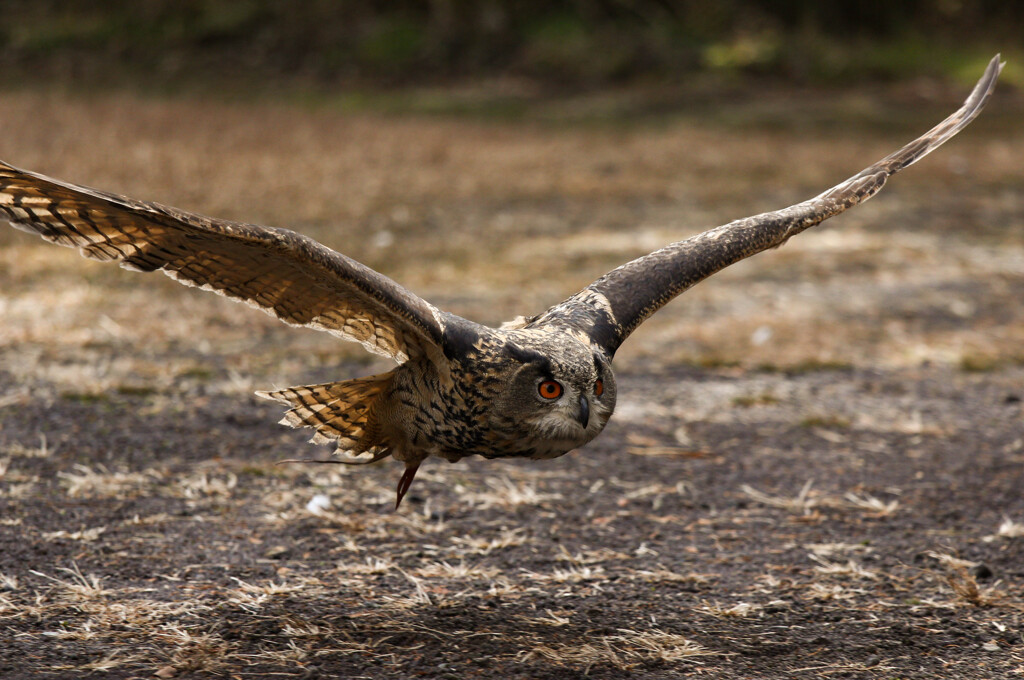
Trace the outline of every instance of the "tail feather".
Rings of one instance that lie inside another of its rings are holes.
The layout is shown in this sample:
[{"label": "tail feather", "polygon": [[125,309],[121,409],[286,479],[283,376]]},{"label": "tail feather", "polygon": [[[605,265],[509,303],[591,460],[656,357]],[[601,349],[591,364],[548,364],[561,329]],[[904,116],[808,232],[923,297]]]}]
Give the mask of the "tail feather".
[{"label": "tail feather", "polygon": [[338,452],[365,453],[379,453],[386,447],[380,440],[373,414],[374,406],[378,397],[388,386],[393,376],[393,371],[382,374],[340,382],[293,387],[271,392],[256,392],[257,396],[281,402],[291,406],[280,423],[293,427],[312,427],[317,431],[310,441],[317,444],[336,442]]}]

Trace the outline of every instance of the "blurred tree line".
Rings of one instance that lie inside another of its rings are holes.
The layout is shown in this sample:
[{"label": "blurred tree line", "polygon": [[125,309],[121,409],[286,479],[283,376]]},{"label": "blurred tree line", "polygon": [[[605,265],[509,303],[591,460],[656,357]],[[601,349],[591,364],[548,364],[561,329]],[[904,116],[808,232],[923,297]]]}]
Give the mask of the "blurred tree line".
[{"label": "blurred tree line", "polygon": [[611,0],[345,0],[0,0],[4,20],[0,26],[0,76],[8,82],[46,77],[61,80],[153,79],[243,77],[247,79],[299,79],[317,82],[358,81],[384,85],[506,75],[527,77],[554,84],[583,86],[643,78],[680,78],[698,71],[758,74],[811,81],[897,76],[908,71],[941,74],[955,72],[963,61],[1017,44],[1024,33],[1024,3],[1008,0],[864,0],[842,3],[813,0]]}]

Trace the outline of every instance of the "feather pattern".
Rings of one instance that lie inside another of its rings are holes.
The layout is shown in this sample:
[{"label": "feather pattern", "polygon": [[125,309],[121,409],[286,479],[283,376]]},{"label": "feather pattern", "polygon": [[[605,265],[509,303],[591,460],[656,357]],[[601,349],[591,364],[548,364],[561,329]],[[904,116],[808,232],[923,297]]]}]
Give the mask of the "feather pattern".
[{"label": "feather pattern", "polygon": [[357,454],[367,452],[376,454],[382,447],[373,415],[373,407],[380,395],[390,384],[393,373],[382,374],[339,382],[293,387],[271,392],[256,392],[257,396],[277,401],[291,406],[280,423],[292,427],[309,427],[317,430],[310,442],[318,444],[335,443],[338,451]]},{"label": "feather pattern", "polygon": [[632,331],[663,306],[688,288],[727,266],[764,250],[781,246],[791,237],[874,196],[891,176],[919,160],[954,136],[978,115],[990,97],[1003,64],[996,54],[962,107],[919,138],[841,183],[806,201],[783,209],[738,220],[665,247],[627,263],[603,276],[579,293],[549,311],[537,321],[558,320],[578,326],[582,317],[594,327],[591,336],[611,356]]},{"label": "feather pattern", "polygon": [[444,337],[441,316],[437,309],[376,271],[295,232],[210,218],[154,203],[141,201],[70,184],[0,163],[0,209],[17,229],[37,234],[49,242],[78,249],[86,258],[119,262],[122,267],[138,271],[161,271],[183,284],[209,290],[255,306],[289,324],[316,328],[362,344],[368,350],[402,362],[425,353],[436,353]]}]

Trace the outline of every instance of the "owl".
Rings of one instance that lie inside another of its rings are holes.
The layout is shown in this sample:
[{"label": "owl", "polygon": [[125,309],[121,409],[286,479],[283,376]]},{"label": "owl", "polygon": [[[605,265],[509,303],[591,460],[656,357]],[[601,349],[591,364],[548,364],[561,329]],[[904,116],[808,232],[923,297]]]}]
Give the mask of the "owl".
[{"label": "owl", "polygon": [[622,343],[646,319],[686,289],[727,266],[766,249],[779,247],[793,236],[874,196],[890,177],[945,143],[975,118],[989,99],[1002,66],[997,54],[961,108],[918,139],[816,197],[783,209],[734,221],[627,262],[545,312],[491,328],[439,309],[380,273],[309,238],[289,230],[225,221],[68,183],[0,163],[0,211],[18,228],[97,260],[118,262],[123,268],[144,272],[160,271],[178,281],[248,303],[289,324],[320,329],[396,361],[397,367],[379,375],[256,393],[288,406],[282,424],[314,429],[313,442],[335,444],[338,463],[366,464],[391,456],[406,465],[397,486],[397,510],[423,461],[433,455],[453,462],[467,456],[555,458],[588,443],[602,431],[615,409],[617,390],[611,362]]}]

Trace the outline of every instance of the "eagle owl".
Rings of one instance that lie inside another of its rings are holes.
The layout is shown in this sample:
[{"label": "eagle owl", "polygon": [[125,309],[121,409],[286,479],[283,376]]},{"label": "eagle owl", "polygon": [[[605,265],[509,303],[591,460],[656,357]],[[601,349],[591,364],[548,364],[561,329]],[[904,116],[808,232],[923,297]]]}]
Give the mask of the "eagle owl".
[{"label": "eagle owl", "polygon": [[98,260],[115,261],[125,268],[142,272],[160,271],[181,282],[251,304],[289,324],[312,327],[361,344],[370,351],[392,358],[399,365],[385,374],[257,394],[288,405],[283,424],[314,429],[313,443],[335,443],[341,462],[362,464],[392,456],[406,465],[397,487],[397,509],[423,460],[432,455],[455,461],[467,456],[553,458],[588,443],[604,429],[617,402],[611,361],[622,343],[638,325],[681,292],[724,267],[766,249],[777,247],[793,236],[874,196],[891,176],[943,144],[975,118],[989,99],[1002,66],[997,55],[961,108],[920,138],[820,195],[787,208],[739,220],[673,244],[622,265],[549,310],[493,329],[441,310],[377,272],[302,235],[287,230],[224,221],[59,181],[0,163],[0,210],[15,227]]}]

